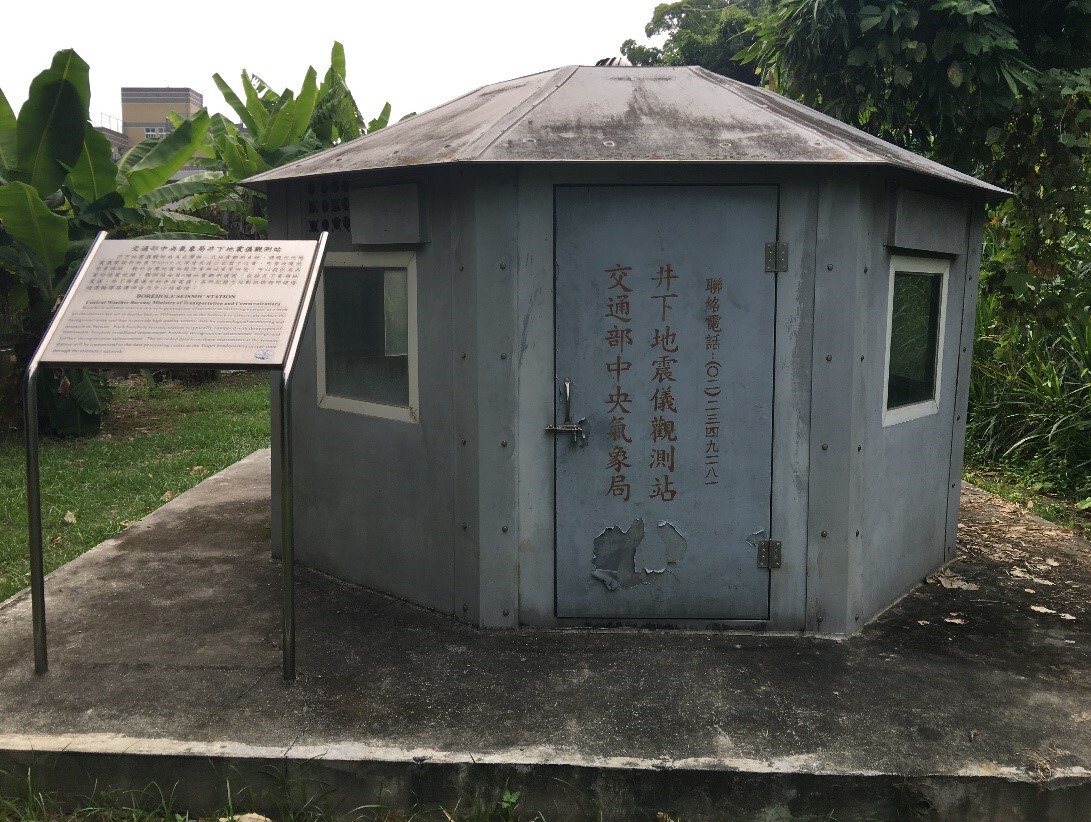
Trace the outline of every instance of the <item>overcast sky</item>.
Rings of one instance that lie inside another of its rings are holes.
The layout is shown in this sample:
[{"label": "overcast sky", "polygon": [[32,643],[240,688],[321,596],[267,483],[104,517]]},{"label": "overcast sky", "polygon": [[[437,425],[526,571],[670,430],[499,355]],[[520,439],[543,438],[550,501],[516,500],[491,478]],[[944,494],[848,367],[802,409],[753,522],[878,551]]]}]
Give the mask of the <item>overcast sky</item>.
[{"label": "overcast sky", "polygon": [[536,4],[517,0],[417,0],[413,2],[350,2],[250,3],[233,0],[107,4],[73,0],[14,0],[4,6],[4,46],[0,51],[0,87],[17,113],[26,96],[31,79],[48,66],[56,50],[73,47],[91,67],[91,120],[96,125],[111,125],[99,116],[121,117],[121,86],[188,86],[203,94],[209,111],[230,113],[210,77],[217,71],[238,91],[240,70],[247,68],[277,89],[298,89],[309,64],[324,73],[334,39],[345,44],[348,82],[365,116],[374,116],[386,100],[392,103],[394,120],[411,111],[421,112],[479,86],[567,64],[593,64],[597,59],[618,55],[620,43],[629,36],[643,42],[643,30],[657,0],[550,0]]}]

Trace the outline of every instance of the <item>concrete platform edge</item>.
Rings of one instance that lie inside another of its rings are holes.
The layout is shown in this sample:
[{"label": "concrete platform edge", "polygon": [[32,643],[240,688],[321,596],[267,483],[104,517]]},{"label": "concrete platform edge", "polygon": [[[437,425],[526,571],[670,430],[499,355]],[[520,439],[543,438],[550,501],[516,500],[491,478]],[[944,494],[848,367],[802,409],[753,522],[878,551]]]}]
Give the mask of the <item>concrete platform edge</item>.
[{"label": "concrete platform edge", "polygon": [[[628,757],[598,757],[567,753],[544,747],[512,749],[508,751],[481,753],[402,748],[351,742],[320,745],[257,746],[231,741],[196,742],[162,738],[137,738],[113,734],[77,734],[43,735],[0,734],[0,754],[7,755],[74,753],[160,757],[194,757],[265,761],[290,758],[296,761],[357,762],[452,765],[494,765],[521,768],[542,766],[659,771],[712,771],[754,774],[801,774],[815,776],[889,777],[894,778],[993,778],[1041,785],[1043,781],[1025,769],[998,767],[990,763],[968,763],[954,772],[910,774],[831,767],[803,756],[768,761],[738,758],[695,757],[669,760]],[[1083,767],[1051,769],[1049,780],[1091,780],[1091,769]]]},{"label": "concrete platform edge", "polygon": [[814,819],[863,820],[906,818],[938,820],[1039,820],[1043,822],[1083,821],[1091,804],[1091,775],[1078,769],[1037,781],[1024,774],[921,776],[837,774],[740,770],[723,761],[703,768],[692,762],[516,762],[444,752],[394,756],[395,750],[369,749],[390,758],[344,758],[348,751],[329,749],[329,756],[304,757],[304,751],[255,748],[243,755],[238,745],[224,745],[218,754],[188,750],[138,752],[140,740],[113,739],[114,751],[80,751],[78,738],[62,750],[27,749],[10,737],[0,740],[0,787],[5,779],[25,788],[29,775],[35,789],[70,808],[80,807],[105,784],[116,802],[157,807],[168,795],[175,808],[199,814],[215,814],[227,808],[256,811],[282,819],[306,807],[339,819],[367,818],[385,807],[426,812],[444,809],[494,808],[505,790],[518,791],[520,818],[625,820],[654,819],[659,811],[688,820],[721,819]]}]

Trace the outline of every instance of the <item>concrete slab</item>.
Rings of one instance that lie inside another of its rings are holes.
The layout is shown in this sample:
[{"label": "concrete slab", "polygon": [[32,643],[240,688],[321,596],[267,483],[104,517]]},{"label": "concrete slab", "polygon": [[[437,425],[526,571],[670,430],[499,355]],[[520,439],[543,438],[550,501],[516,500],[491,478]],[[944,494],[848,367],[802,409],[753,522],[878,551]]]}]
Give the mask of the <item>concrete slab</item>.
[{"label": "concrete slab", "polygon": [[259,452],[184,494],[118,536],[50,575],[46,584],[51,671],[40,678],[32,673],[30,602],[25,591],[0,606],[0,770],[15,776],[33,762],[40,785],[73,797],[90,792],[95,781],[140,791],[153,780],[194,810],[223,807],[225,783],[248,784],[254,808],[274,811],[310,792],[341,808],[490,802],[505,785],[521,792],[520,812],[551,818],[653,818],[657,810],[695,818],[763,818],[1084,819],[1091,814],[1091,545],[974,489],[965,489],[960,558],[942,578],[913,592],[854,639],[640,630],[482,631],[317,574],[301,571],[298,594],[298,681],[288,685],[280,679],[278,565],[269,558],[268,452]]}]

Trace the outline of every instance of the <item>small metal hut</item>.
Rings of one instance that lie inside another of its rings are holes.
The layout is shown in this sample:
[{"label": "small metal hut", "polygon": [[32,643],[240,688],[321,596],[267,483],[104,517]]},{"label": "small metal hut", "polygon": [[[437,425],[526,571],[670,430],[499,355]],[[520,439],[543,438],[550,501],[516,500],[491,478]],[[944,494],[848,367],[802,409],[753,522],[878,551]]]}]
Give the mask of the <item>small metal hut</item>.
[{"label": "small metal hut", "polygon": [[271,236],[295,240],[331,232],[329,250],[301,358],[292,414],[297,554],[302,563],[481,626],[653,625],[853,633],[953,556],[983,211],[1003,191],[888,144],[777,95],[694,68],[566,67],[484,87],[412,119],[251,179],[268,193]]}]

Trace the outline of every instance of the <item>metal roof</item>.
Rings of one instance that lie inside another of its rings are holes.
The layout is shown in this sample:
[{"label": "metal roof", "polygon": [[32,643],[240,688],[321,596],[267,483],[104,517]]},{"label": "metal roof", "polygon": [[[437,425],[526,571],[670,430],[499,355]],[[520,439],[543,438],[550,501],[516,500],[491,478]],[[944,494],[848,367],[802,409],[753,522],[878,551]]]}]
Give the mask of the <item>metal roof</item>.
[{"label": "metal roof", "polygon": [[902,149],[770,91],[747,85],[695,67],[602,67],[568,66],[479,88],[448,103],[384,129],[250,178],[250,184],[345,172],[454,163],[548,163],[563,162],[630,163],[664,162],[704,163],[881,165],[902,169],[981,190],[990,198],[1007,192]]}]

